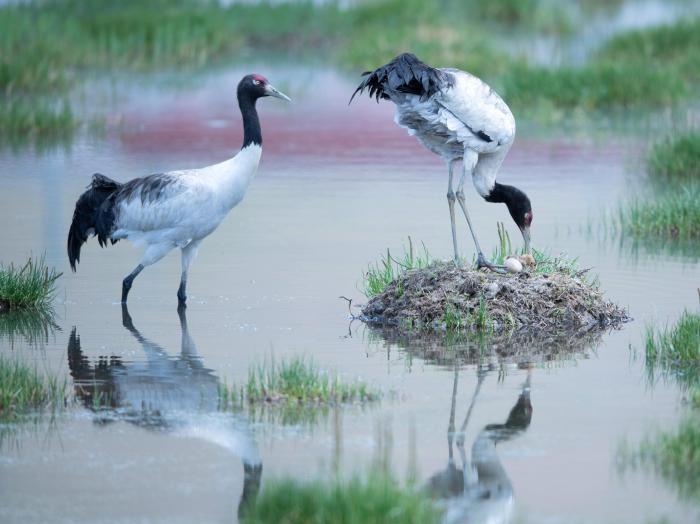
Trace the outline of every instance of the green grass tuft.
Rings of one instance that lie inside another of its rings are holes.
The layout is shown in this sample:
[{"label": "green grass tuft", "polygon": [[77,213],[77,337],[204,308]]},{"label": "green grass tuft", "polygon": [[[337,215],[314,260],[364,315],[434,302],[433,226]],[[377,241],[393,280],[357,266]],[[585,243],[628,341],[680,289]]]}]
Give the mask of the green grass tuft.
[{"label": "green grass tuft", "polygon": [[662,374],[674,376],[681,384],[688,386],[700,386],[700,314],[684,311],[677,323],[671,327],[666,327],[662,329],[651,326],[647,327],[645,339],[645,350],[647,371],[653,377],[658,369]]},{"label": "green grass tuft", "polygon": [[66,380],[47,374],[40,373],[35,366],[28,365],[16,357],[8,357],[0,354],[0,419],[10,419],[33,410],[37,410],[49,408],[57,408],[64,405],[67,393],[67,384]]},{"label": "green grass tuft", "polygon": [[700,131],[691,131],[670,138],[653,146],[649,154],[647,161],[649,173],[656,179],[666,182],[689,180],[700,181]]},{"label": "green grass tuft", "polygon": [[30,258],[21,268],[12,264],[8,266],[0,266],[0,309],[40,309],[49,307],[56,291],[55,284],[57,280],[62,274],[57,272],[54,268],[50,268],[46,265],[44,256],[37,259]]},{"label": "green grass tuft", "polygon": [[370,264],[364,275],[363,286],[363,292],[367,298],[371,298],[383,292],[387,285],[393,281],[405,271],[427,267],[432,261],[429,252],[423,243],[422,246],[422,253],[416,253],[413,244],[412,240],[409,236],[408,241],[408,248],[404,247],[404,251],[402,257],[398,259],[391,255],[390,250],[387,249],[386,257],[381,259],[378,263]]},{"label": "green grass tuft", "polygon": [[313,360],[300,357],[295,357],[277,362],[274,358],[249,368],[247,383],[243,387],[221,385],[219,394],[222,405],[263,404],[267,403],[308,405],[313,404],[332,404],[375,401],[381,397],[380,392],[361,381],[349,383],[343,382],[338,375],[322,371]]},{"label": "green grass tuft", "polygon": [[346,481],[337,480],[330,482],[318,481],[303,483],[294,479],[281,479],[268,481],[258,498],[244,510],[242,521],[246,524],[265,524],[270,523],[301,524],[305,523],[328,524],[340,522],[346,524],[423,524],[439,522],[441,513],[425,492],[408,485],[403,485],[384,473],[374,472],[364,479],[354,477]]},{"label": "green grass tuft", "polygon": [[632,235],[639,236],[664,236],[676,238],[697,238],[700,234],[700,183],[674,186],[672,190],[662,192],[653,198],[637,198],[620,207],[618,214],[619,225],[622,230]]}]

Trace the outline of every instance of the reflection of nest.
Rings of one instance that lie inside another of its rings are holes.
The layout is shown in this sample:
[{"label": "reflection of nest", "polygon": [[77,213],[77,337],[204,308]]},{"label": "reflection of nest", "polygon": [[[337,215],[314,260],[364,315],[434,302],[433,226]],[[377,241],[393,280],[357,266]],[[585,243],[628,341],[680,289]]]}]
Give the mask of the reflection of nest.
[{"label": "reflection of nest", "polygon": [[589,328],[595,326],[617,325],[629,319],[626,310],[606,300],[599,288],[582,277],[583,272],[574,275],[561,271],[545,274],[527,274],[507,275],[477,271],[447,263],[436,263],[426,268],[407,271],[388,284],[382,293],[372,298],[363,308],[362,313],[365,320],[371,323],[421,330],[467,330],[481,328],[498,332],[523,329],[543,331]]},{"label": "reflection of nest", "polygon": [[404,349],[408,354],[438,365],[454,365],[456,359],[466,364],[482,363],[487,359],[495,358],[499,361],[525,365],[529,364],[576,358],[586,358],[590,351],[594,352],[606,330],[599,329],[560,331],[552,333],[523,331],[489,335],[480,335],[472,333],[441,333],[433,331],[406,331],[391,327],[380,327],[369,325],[369,337],[380,339]]}]

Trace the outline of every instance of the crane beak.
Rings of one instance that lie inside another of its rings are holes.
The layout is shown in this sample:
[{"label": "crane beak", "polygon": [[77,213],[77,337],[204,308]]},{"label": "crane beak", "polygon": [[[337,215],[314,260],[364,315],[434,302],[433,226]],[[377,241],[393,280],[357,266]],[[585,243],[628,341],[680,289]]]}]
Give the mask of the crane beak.
[{"label": "crane beak", "polygon": [[288,101],[292,100],[286,95],[278,90],[273,86],[271,84],[267,84],[265,88],[265,91],[268,96],[276,97],[277,98]]},{"label": "crane beak", "polygon": [[521,229],[522,236],[524,241],[525,253],[530,254],[531,254],[530,237],[530,228],[529,226],[525,226],[525,227]]}]

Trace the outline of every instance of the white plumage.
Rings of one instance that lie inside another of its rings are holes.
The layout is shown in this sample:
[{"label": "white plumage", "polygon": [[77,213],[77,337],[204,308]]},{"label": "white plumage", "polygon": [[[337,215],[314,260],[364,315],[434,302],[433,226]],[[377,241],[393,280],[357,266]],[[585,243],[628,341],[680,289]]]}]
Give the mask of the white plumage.
[{"label": "white plumage", "polygon": [[188,269],[202,240],[214,231],[234,206],[240,203],[257,171],[262,151],[262,137],[255,102],[264,95],[290,100],[259,75],[248,75],[238,84],[238,100],[243,119],[244,134],[243,147],[233,158],[204,168],[169,172],[138,178],[122,184],[98,174],[93,176],[92,184],[77,202],[68,238],[68,255],[73,271],[80,257],[80,248],[90,235],[96,234],[101,245],[125,239],[145,247],[144,255],[133,272],[124,279],[122,289],[122,302],[126,302],[134,278],[147,266],[155,263],[172,250],[178,248],[182,250],[182,271],[178,298],[182,304],[186,299],[186,285]]}]

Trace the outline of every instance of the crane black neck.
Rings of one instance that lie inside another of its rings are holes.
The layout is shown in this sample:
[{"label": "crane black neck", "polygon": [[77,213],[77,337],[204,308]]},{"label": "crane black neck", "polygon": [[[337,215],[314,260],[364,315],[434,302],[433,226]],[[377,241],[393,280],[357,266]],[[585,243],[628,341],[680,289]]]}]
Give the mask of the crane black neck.
[{"label": "crane black neck", "polygon": [[524,224],[524,218],[526,213],[531,213],[531,204],[529,199],[525,193],[516,187],[495,182],[492,191],[484,198],[487,202],[498,203],[505,203],[512,218],[520,228],[530,224]]},{"label": "crane black neck", "polygon": [[242,149],[247,147],[253,144],[262,146],[262,139],[260,123],[256,108],[257,96],[241,89],[238,94],[238,100],[239,106],[242,116],[244,133]]}]

